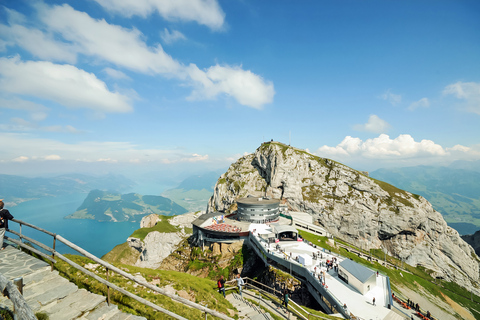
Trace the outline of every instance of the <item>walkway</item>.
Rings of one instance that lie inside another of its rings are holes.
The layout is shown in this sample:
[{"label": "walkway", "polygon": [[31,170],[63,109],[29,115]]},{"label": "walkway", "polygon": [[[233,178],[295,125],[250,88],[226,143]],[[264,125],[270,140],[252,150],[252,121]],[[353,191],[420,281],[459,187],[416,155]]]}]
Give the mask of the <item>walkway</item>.
[{"label": "walkway", "polygon": [[[23,295],[29,305],[35,313],[40,312],[46,313],[50,319],[61,320],[71,320],[75,319],[84,320],[146,320],[146,318],[124,313],[119,310],[117,306],[113,305],[108,306],[105,297],[88,292],[84,289],[80,289],[74,284],[59,275],[57,271],[51,271],[50,265],[27,254],[11,246],[7,246],[5,250],[0,251],[0,273],[10,280],[19,277],[23,277],[24,288],[23,289]],[[13,311],[13,304],[8,298],[0,296],[0,307],[8,308]]]}]

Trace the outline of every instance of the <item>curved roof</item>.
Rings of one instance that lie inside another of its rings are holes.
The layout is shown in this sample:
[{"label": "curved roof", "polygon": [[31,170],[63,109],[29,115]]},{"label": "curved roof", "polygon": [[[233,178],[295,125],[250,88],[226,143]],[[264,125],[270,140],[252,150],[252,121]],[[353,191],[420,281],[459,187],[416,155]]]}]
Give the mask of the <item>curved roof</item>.
[{"label": "curved roof", "polygon": [[275,233],[280,234],[278,233],[289,232],[293,232],[298,233],[297,229],[293,226],[288,225],[272,224],[271,225],[271,226]]}]

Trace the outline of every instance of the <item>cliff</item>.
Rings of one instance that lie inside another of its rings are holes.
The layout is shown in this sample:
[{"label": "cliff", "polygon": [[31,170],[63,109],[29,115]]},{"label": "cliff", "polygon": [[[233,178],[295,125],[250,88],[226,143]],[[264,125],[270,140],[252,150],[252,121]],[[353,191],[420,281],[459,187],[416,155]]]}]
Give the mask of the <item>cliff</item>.
[{"label": "cliff", "polygon": [[448,226],[440,213],[434,210],[429,202],[422,197],[397,188],[384,182],[373,179],[358,171],[334,161],[318,157],[301,150],[278,143],[263,143],[254,153],[241,158],[230,167],[218,180],[207,208],[207,212],[218,211],[230,212],[235,210],[234,200],[249,195],[265,195],[284,200],[291,210],[311,213],[316,223],[322,226],[335,236],[368,249],[384,249],[390,255],[398,258],[413,266],[422,266],[431,270],[434,276],[439,276],[468,288],[478,281],[480,260],[472,248],[459,236],[458,232]]}]

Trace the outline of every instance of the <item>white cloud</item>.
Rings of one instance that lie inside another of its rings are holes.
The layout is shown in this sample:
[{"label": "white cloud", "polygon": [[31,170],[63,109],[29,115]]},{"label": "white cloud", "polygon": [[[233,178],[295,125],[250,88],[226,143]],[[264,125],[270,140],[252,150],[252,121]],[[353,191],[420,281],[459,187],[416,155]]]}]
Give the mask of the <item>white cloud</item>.
[{"label": "white cloud", "polygon": [[348,136],[336,147],[323,146],[317,150],[319,155],[326,156],[346,156],[351,157],[355,156],[373,159],[401,159],[422,157],[441,156],[447,155],[447,151],[441,146],[430,140],[422,140],[419,142],[415,141],[410,135],[406,134],[400,135],[396,138],[391,140],[387,134],[382,134],[376,138],[363,141],[361,139]]},{"label": "white cloud", "polygon": [[118,70],[117,70],[107,67],[108,68],[104,68],[103,70],[106,74],[112,78],[117,79],[131,80],[130,79],[130,77],[129,77],[124,73]]},{"label": "white cloud", "polygon": [[429,98],[423,98],[419,100],[410,104],[411,105],[407,108],[412,111],[418,108],[422,107],[426,108],[430,106],[430,101],[427,99]]},{"label": "white cloud", "polygon": [[43,61],[30,61],[22,62],[18,56],[13,58],[0,58],[0,90],[9,93],[11,93],[34,96],[50,100],[71,108],[89,108],[101,113],[106,112],[130,112],[132,108],[129,103],[129,98],[116,92],[109,91],[105,83],[96,78],[94,74],[86,72],[70,65],[61,65]]},{"label": "white cloud", "polygon": [[142,148],[129,142],[101,141],[84,141],[76,143],[67,143],[51,139],[35,138],[27,134],[9,133],[0,132],[0,141],[2,141],[2,153],[0,153],[0,162],[5,162],[40,161],[45,159],[54,155],[65,161],[72,161],[92,163],[97,162],[122,163],[135,163],[139,164],[156,163],[164,163],[168,164],[189,162],[187,163],[206,162],[209,160],[209,155],[182,153],[177,150],[170,150]]},{"label": "white cloud", "polygon": [[151,14],[156,11],[164,18],[171,21],[194,21],[200,24],[205,25],[212,29],[217,30],[223,26],[225,14],[220,7],[216,0],[95,0],[107,10],[129,17],[136,15],[144,17]]},{"label": "white cloud", "polygon": [[10,46],[17,45],[25,49],[30,52],[35,56],[41,59],[63,62],[76,63],[76,54],[74,48],[71,44],[57,41],[54,38],[52,34],[47,34],[37,29],[30,29],[20,25],[16,25],[8,26],[0,24],[0,34],[4,39],[5,45]]},{"label": "white cloud", "polygon": [[25,162],[29,160],[29,158],[24,156],[20,156],[18,157],[13,159],[12,161],[15,162]]},{"label": "white cloud", "polygon": [[57,160],[61,160],[61,157],[57,155],[47,155],[49,156],[45,156],[44,159],[47,160],[52,160],[56,161]]},{"label": "white cloud", "polygon": [[459,81],[459,82],[446,86],[443,91],[443,95],[452,95],[459,99],[464,100],[464,108],[469,112],[475,113],[480,115],[480,83],[470,82],[463,82]]},{"label": "white cloud", "polygon": [[86,13],[77,11],[65,3],[61,6],[45,7],[41,10],[42,21],[52,30],[62,35],[64,39],[73,43],[80,53],[100,58],[116,65],[138,72],[163,75],[169,77],[174,77],[190,83],[195,88],[190,98],[195,99],[213,99],[219,95],[225,94],[234,98],[241,104],[255,108],[261,108],[264,104],[271,103],[275,93],[272,83],[264,80],[261,76],[255,74],[249,70],[244,70],[240,67],[226,65],[222,66],[216,65],[202,71],[194,64],[186,66],[174,59],[163,50],[162,46],[158,44],[154,47],[147,46],[141,33],[135,29],[127,29],[120,26],[108,24],[105,20],[97,20],[92,18]]},{"label": "white cloud", "polygon": [[166,28],[165,27],[163,32],[161,32],[161,37],[163,41],[167,44],[170,44],[177,41],[182,40],[186,40],[186,37],[180,31],[176,30],[172,30],[171,32]]},{"label": "white cloud", "polygon": [[380,118],[376,115],[370,115],[368,122],[364,124],[360,124],[354,125],[353,129],[359,131],[363,131],[375,133],[383,133],[387,131],[389,129],[390,125],[385,121]]},{"label": "white cloud", "polygon": [[142,39],[143,35],[136,29],[128,29],[120,26],[107,23],[105,20],[97,20],[90,17],[87,13],[74,10],[73,8],[66,4],[60,6],[46,7],[40,8],[41,19],[51,30],[59,33],[66,40],[76,44],[79,52],[90,56],[94,56],[138,72],[147,73],[170,73],[175,74],[179,72],[181,68],[180,64],[170,56],[164,52],[162,46],[158,45],[154,48],[148,47]]},{"label": "white cloud", "polygon": [[235,98],[240,104],[249,106],[254,108],[261,109],[264,104],[272,103],[275,92],[273,84],[269,81],[265,81],[261,76],[255,74],[248,70],[244,70],[240,67],[223,66],[217,65],[211,67],[205,71],[201,70],[195,65],[191,64],[188,69],[189,76],[194,80],[195,89],[190,98],[193,99],[201,99],[205,98],[210,99],[222,93]]},{"label": "white cloud", "polygon": [[379,98],[387,101],[394,106],[400,103],[401,103],[402,98],[401,95],[395,94],[391,92],[391,89],[388,89],[385,93],[379,96]]},{"label": "white cloud", "polygon": [[6,125],[4,124],[0,125],[0,129],[4,131],[12,132],[17,131],[21,132],[34,131],[52,132],[67,133],[77,134],[83,132],[70,125],[64,125],[41,126],[35,122],[31,122],[21,118],[10,118],[11,125]]}]

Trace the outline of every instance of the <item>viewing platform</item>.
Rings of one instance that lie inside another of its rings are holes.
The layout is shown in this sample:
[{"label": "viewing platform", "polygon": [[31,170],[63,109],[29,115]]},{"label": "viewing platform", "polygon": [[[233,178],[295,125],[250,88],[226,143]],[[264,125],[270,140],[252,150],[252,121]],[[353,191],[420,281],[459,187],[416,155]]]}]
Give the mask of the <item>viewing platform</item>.
[{"label": "viewing platform", "polygon": [[[250,229],[249,241],[254,250],[266,265],[271,265],[281,269],[306,283],[309,291],[315,299],[327,313],[349,319],[405,319],[390,309],[393,305],[389,278],[352,261],[354,267],[348,266],[348,263],[342,263],[347,259],[315,245],[303,241],[291,240],[269,241],[268,236],[272,231],[268,225],[256,225]],[[341,278],[342,274],[347,277],[348,284]],[[375,304],[372,302],[375,297]]]}]

